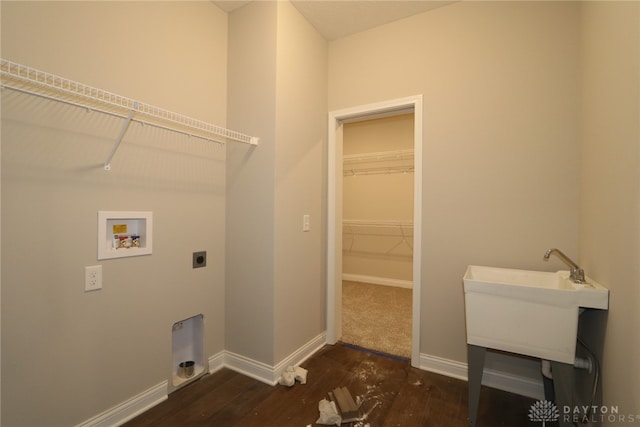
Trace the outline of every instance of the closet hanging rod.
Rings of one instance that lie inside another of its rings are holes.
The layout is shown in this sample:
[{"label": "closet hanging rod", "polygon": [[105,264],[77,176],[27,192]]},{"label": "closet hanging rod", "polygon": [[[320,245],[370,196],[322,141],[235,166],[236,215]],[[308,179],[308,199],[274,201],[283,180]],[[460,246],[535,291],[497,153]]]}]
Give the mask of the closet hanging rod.
[{"label": "closet hanging rod", "polygon": [[[258,144],[259,138],[247,135],[157,107],[143,103],[106,91],[7,60],[0,58],[1,86],[22,92],[110,114],[127,117],[133,112],[132,120],[201,138],[217,141],[221,138],[232,141],[254,145]],[[104,168],[107,169],[107,161]]]}]

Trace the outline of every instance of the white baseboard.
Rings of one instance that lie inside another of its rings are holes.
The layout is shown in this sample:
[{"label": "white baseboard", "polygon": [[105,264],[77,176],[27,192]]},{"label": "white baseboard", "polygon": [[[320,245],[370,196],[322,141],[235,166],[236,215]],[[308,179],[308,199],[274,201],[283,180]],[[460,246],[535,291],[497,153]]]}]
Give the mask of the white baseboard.
[{"label": "white baseboard", "polygon": [[[483,374],[482,384],[487,386],[509,392],[539,400],[544,400],[544,390],[542,380],[538,381],[534,379],[515,375],[505,372],[485,368]],[[446,359],[421,353],[420,356],[420,369],[467,381],[468,365],[465,363]]]},{"label": "white baseboard", "polygon": [[323,347],[326,343],[326,333],[323,332],[311,340],[287,357],[280,362],[275,366],[276,380],[280,377],[283,371],[289,366],[296,366],[302,363]]},{"label": "white baseboard", "polygon": [[213,373],[225,367],[224,361],[225,357],[225,351],[220,351],[214,355],[210,357],[209,357],[208,361],[209,373]]},{"label": "white baseboard", "polygon": [[[282,361],[274,366],[250,359],[241,355],[226,351],[219,352],[208,359],[208,367],[210,374],[225,367],[270,385],[276,385],[282,371],[289,365],[297,366],[326,344],[326,333],[323,332],[305,344]],[[168,398],[169,381],[164,381],[138,395],[76,426],[77,427],[117,427]]]},{"label": "white baseboard", "polygon": [[[225,367],[270,385],[276,385],[282,372],[287,366],[298,366],[326,344],[326,334],[324,331],[277,364],[273,366],[227,351],[219,352],[208,359],[209,372],[214,372]],[[120,425],[167,399],[168,395],[168,381],[164,381],[108,410],[76,426],[77,427],[115,427]],[[483,376],[482,384],[491,387],[540,400],[544,399],[543,385],[541,381],[485,368]],[[424,370],[467,381],[467,364],[439,357],[421,353],[418,368]]]},{"label": "white baseboard", "polygon": [[482,384],[494,388],[539,400],[545,400],[544,391],[542,380],[538,381],[534,379],[515,375],[506,372],[493,370],[489,369],[485,369],[483,373],[483,379]]},{"label": "white baseboard", "polygon": [[343,273],[342,278],[344,280],[358,282],[381,285],[397,287],[411,289],[413,288],[413,283],[412,281],[397,279],[371,276]]},{"label": "white baseboard", "polygon": [[225,352],[224,357],[224,366],[235,371],[270,385],[275,385],[280,377],[282,372],[286,367],[299,365],[326,344],[326,333],[323,332],[305,344],[274,366],[271,366],[231,352]]},{"label": "white baseboard", "polygon": [[420,357],[419,368],[431,372],[467,381],[467,364],[422,353],[420,353]]},{"label": "white baseboard", "polygon": [[77,427],[115,427],[120,425],[167,399],[168,381],[164,381],[112,408],[82,423],[77,425]]},{"label": "white baseboard", "polygon": [[244,375],[265,383],[271,385],[275,385],[277,382],[277,378],[275,378],[275,370],[273,366],[252,359],[232,352],[225,351],[224,358],[224,367],[228,368]]}]

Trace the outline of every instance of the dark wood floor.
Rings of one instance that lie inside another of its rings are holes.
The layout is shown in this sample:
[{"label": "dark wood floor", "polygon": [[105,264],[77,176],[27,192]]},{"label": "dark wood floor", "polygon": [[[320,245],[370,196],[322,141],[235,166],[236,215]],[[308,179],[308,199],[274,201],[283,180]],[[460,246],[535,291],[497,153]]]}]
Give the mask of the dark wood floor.
[{"label": "dark wood floor", "polygon": [[[206,376],[171,394],[167,400],[127,423],[124,427],[177,427],[208,426],[303,427],[314,425],[318,417],[318,402],[336,387],[346,386],[354,397],[362,397],[361,414],[367,416],[362,422],[352,423],[351,427],[418,426],[450,427],[467,426],[467,382],[413,368],[407,363],[338,344],[325,347],[300,366],[308,368],[308,380],[306,385],[297,384],[290,388],[282,386],[270,386],[227,369]],[[478,420],[478,427],[513,426],[532,427],[527,415],[534,400],[493,389],[482,387]]]}]

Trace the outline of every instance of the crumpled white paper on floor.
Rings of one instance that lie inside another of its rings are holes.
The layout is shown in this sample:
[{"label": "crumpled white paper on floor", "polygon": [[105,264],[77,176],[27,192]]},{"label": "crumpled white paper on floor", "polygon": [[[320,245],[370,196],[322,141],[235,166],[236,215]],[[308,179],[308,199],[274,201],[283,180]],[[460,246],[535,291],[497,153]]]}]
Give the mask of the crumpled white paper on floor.
[{"label": "crumpled white paper on floor", "polygon": [[324,399],[319,402],[318,406],[320,415],[316,423],[323,425],[335,425],[340,426],[342,421],[341,417],[338,413],[335,403],[326,399]]}]

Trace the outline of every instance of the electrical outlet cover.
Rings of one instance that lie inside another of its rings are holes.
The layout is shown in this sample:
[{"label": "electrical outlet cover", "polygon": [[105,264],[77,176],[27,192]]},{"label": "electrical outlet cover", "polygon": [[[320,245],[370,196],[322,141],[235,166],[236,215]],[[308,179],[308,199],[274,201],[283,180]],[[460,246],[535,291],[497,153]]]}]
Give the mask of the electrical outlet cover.
[{"label": "electrical outlet cover", "polygon": [[193,254],[192,267],[195,268],[205,267],[206,265],[206,251],[201,251],[197,252],[194,252]]},{"label": "electrical outlet cover", "polygon": [[102,289],[102,265],[97,265],[93,266],[85,266],[85,291],[92,291]]}]

